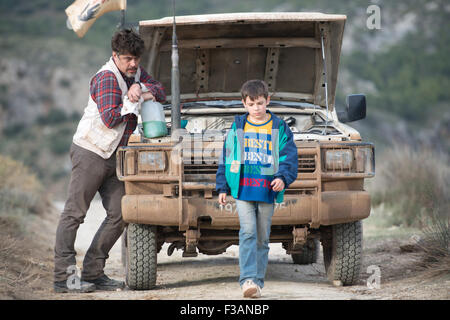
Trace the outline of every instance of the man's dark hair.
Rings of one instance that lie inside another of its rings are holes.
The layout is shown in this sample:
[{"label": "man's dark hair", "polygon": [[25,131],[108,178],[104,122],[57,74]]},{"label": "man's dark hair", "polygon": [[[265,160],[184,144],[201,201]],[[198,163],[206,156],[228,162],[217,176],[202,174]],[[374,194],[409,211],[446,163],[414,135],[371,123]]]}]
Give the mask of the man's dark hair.
[{"label": "man's dark hair", "polygon": [[263,95],[265,99],[267,99],[269,94],[267,85],[264,81],[260,80],[249,80],[243,84],[241,90],[241,95],[243,100],[245,101],[248,96],[251,100],[255,100],[259,97]]},{"label": "man's dark hair", "polygon": [[130,54],[139,58],[142,54],[145,46],[142,38],[131,29],[123,29],[125,30],[120,30],[115,33],[112,38],[111,43],[111,47],[113,51],[119,54]]}]

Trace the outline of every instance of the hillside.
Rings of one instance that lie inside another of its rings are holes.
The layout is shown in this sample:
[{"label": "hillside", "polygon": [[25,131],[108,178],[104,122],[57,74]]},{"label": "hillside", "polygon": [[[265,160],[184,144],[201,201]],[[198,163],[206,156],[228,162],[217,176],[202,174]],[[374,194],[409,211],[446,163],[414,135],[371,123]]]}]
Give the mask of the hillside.
[{"label": "hillside", "polygon": [[[253,1],[186,0],[177,2],[177,15],[251,11],[319,11],[329,13],[342,13],[348,16],[340,68],[336,102],[338,108],[343,106],[347,93],[367,93],[368,115],[366,119],[353,124],[362,134],[364,140],[375,142],[378,153],[395,140],[402,143],[432,145],[435,149],[448,154],[450,150],[448,139],[450,123],[450,61],[448,57],[450,52],[450,9],[444,0],[434,1],[417,0],[411,1],[377,1],[381,11],[381,30],[369,30],[366,25],[368,2],[360,0],[346,1],[319,0],[267,0]],[[0,45],[2,52],[0,59],[0,154],[7,154],[29,166],[56,195],[64,197],[64,186],[68,180],[70,165],[67,155],[71,139],[87,99],[89,79],[110,54],[109,40],[120,19],[119,12],[108,13],[96,21],[84,38],[80,39],[72,31],[67,29],[64,9],[71,4],[72,0],[33,1],[17,0],[3,0],[0,5]],[[129,0],[125,21],[130,25],[136,25],[138,21],[171,15],[171,7],[168,1]]]},{"label": "hillside", "polygon": [[[346,94],[366,93],[368,106],[366,119],[349,124],[361,132],[364,141],[374,142],[376,150],[376,177],[365,181],[364,188],[371,192],[371,216],[364,220],[364,255],[360,283],[351,287],[333,287],[328,284],[321,254],[318,263],[305,266],[293,265],[279,243],[272,247],[264,295],[270,300],[283,299],[448,299],[450,240],[449,216],[450,196],[450,7],[447,0],[354,0],[348,1],[312,0],[177,0],[177,15],[255,11],[313,11],[346,14],[347,19],[338,81],[336,107],[343,108]],[[178,249],[170,259],[166,254],[167,243],[158,256],[159,267],[157,289],[150,291],[124,291],[66,295],[54,294],[52,290],[54,244],[57,221],[64,204],[71,166],[68,154],[72,138],[87,100],[89,79],[110,55],[109,41],[120,20],[119,12],[108,13],[96,21],[84,38],[79,39],[73,31],[67,29],[64,9],[75,0],[1,0],[0,5],[0,196],[0,299],[171,299],[211,299],[211,290],[216,293],[213,299],[233,300],[242,297],[236,283],[239,274],[237,246],[217,257],[200,255],[196,258],[184,258]],[[128,0],[127,25],[137,25],[137,21],[171,16],[171,0]],[[105,214],[101,201],[95,198],[79,231],[75,246],[80,262]],[[119,240],[111,252],[105,271],[114,278],[124,279]],[[376,3],[381,9],[381,30],[369,30],[366,25],[368,7]],[[381,291],[367,288],[369,268],[375,266],[381,269]]]}]

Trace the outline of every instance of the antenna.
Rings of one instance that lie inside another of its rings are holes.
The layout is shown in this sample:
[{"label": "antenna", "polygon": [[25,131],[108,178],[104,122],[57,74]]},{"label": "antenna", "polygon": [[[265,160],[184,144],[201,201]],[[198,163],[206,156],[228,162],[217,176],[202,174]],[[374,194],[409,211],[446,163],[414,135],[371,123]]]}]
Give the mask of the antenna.
[{"label": "antenna", "polygon": [[121,20],[119,25],[119,29],[124,29],[125,25],[125,10],[121,10]]},{"label": "antenna", "polygon": [[326,135],[328,133],[326,133],[328,122],[329,116],[328,97],[327,75],[326,62],[325,55],[324,42],[324,38],[323,29],[321,29],[321,44],[323,63],[323,70],[325,89],[325,95],[327,114],[327,118],[325,121],[325,127],[322,133],[322,134]]},{"label": "antenna", "polygon": [[171,134],[172,136],[177,128],[178,130],[181,126],[180,98],[180,92],[179,69],[179,58],[177,40],[176,31],[175,8],[175,0],[173,0],[173,23],[172,46],[172,57],[171,55],[172,62],[171,85]]}]

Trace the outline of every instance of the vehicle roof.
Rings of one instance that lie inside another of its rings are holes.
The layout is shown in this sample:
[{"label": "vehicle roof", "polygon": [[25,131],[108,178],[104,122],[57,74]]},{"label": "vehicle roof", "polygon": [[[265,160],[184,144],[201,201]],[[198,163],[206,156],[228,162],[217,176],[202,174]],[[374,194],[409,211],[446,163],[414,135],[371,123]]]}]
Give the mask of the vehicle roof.
[{"label": "vehicle roof", "polygon": [[[249,22],[290,21],[346,21],[346,15],[334,14],[327,14],[316,12],[252,12],[250,13],[234,13],[212,14],[196,15],[176,16],[176,25],[200,24],[221,23],[241,22],[244,20]],[[173,17],[164,17],[164,18],[153,20],[145,20],[139,22],[140,27],[153,26],[151,27],[162,26],[171,26],[173,22]]]}]

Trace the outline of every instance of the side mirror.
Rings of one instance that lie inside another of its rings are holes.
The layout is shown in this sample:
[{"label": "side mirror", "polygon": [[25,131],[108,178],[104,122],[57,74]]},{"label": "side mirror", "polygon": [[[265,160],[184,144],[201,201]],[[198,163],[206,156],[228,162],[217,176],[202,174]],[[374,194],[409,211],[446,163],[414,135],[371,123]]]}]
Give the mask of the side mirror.
[{"label": "side mirror", "polygon": [[366,116],[366,99],[365,95],[361,94],[355,94],[351,95],[348,95],[346,100],[347,108],[347,122],[350,122],[360,120],[365,118]]},{"label": "side mirror", "polygon": [[347,105],[345,109],[340,111],[337,110],[337,114],[339,121],[343,123],[356,121],[366,118],[366,100],[365,95],[361,94],[354,94],[352,95],[348,95],[346,99],[346,103]]}]

